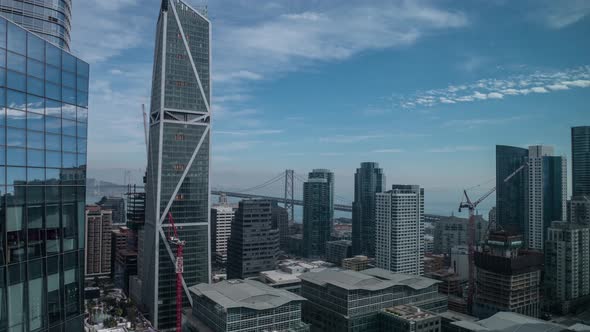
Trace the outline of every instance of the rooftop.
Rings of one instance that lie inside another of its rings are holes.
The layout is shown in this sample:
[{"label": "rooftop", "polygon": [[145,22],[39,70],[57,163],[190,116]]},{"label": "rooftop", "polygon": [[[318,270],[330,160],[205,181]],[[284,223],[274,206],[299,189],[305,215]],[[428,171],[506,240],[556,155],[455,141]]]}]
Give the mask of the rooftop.
[{"label": "rooftop", "polygon": [[435,317],[437,316],[427,311],[423,311],[419,308],[414,306],[408,305],[399,305],[394,307],[384,309],[383,312],[411,321],[418,321]]},{"label": "rooftop", "polygon": [[374,291],[401,285],[410,287],[414,289],[423,289],[440,282],[435,280],[419,276],[396,273],[378,268],[374,268],[358,272],[354,271],[337,268],[332,268],[317,272],[309,272],[300,276],[300,279],[322,286],[329,284],[341,288],[349,290],[354,290],[358,289]]},{"label": "rooftop", "polygon": [[246,308],[256,310],[265,310],[279,307],[293,301],[304,301],[304,298],[288,291],[281,290],[270,287],[260,282],[252,280],[237,280],[222,281],[215,284],[201,284],[190,287],[190,291],[197,296],[204,296],[226,309],[233,308]]},{"label": "rooftop", "polygon": [[[541,331],[546,332],[555,332],[572,330],[562,325],[510,312],[500,312],[488,318],[478,321],[465,321],[465,320],[454,322],[452,324],[468,330],[475,331],[520,332],[537,332]],[[584,330],[579,328],[585,328],[586,331],[590,331],[590,326],[589,326],[579,324],[575,326],[576,331],[582,331]]]}]

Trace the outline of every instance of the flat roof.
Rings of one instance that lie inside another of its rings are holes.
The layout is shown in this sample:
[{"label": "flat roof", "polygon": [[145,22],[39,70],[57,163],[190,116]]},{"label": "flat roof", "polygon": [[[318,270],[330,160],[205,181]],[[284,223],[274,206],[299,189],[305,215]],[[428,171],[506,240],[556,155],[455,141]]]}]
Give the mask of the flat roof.
[{"label": "flat roof", "polygon": [[293,301],[304,301],[305,298],[290,292],[270,287],[258,281],[237,279],[235,280],[222,281],[214,284],[200,284],[190,287],[189,290],[198,296],[204,296],[226,309],[231,308],[247,308],[255,310],[265,310],[279,307]]},{"label": "flat roof", "polygon": [[426,311],[424,311],[419,308],[415,306],[407,305],[399,305],[389,308],[383,309],[383,312],[409,321],[419,321],[432,318],[437,317],[436,315]]},{"label": "flat roof", "polygon": [[337,268],[332,268],[317,272],[309,272],[301,275],[300,279],[322,286],[329,284],[341,288],[349,290],[363,289],[364,290],[380,290],[401,285],[410,287],[414,289],[423,289],[441,282],[439,281],[419,276],[396,273],[378,268],[367,269],[359,272]]},{"label": "flat roof", "polygon": [[464,321],[459,321],[451,323],[451,324],[474,331],[488,331],[511,332],[537,332],[541,331],[546,332],[557,332],[567,330],[566,326],[561,325],[526,316],[511,312],[499,312],[486,319],[480,320],[476,322]]}]

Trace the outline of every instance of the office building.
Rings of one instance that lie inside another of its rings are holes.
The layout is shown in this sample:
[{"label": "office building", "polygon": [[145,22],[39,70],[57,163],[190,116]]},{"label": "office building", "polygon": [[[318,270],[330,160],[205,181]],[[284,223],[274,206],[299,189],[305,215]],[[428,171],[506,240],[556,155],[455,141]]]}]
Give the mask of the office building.
[{"label": "office building", "polygon": [[[0,104],[3,108],[0,124],[0,194],[4,203],[0,206],[0,297],[0,330],[19,331],[58,331],[83,329],[83,290],[85,235],[85,210],[86,150],[89,65],[69,53],[4,18],[0,18],[0,73]],[[17,12],[8,12],[12,4],[18,8],[23,2],[11,1],[0,6],[0,15],[19,21]],[[36,1],[40,5],[50,1]]]},{"label": "office building", "polygon": [[376,266],[394,272],[419,275],[423,275],[424,239],[424,189],[416,185],[393,185],[390,191],[376,194]]},{"label": "office building", "polygon": [[49,0],[39,0],[35,1],[0,1],[0,15],[23,27],[55,45],[67,51],[70,51],[72,11],[72,0],[63,0],[59,1]]},{"label": "office building", "polygon": [[228,205],[219,205],[211,207],[211,240],[212,246],[211,250],[217,264],[224,265],[227,260],[227,245],[231,232],[231,226],[234,219],[234,208]]},{"label": "office building", "polygon": [[508,181],[504,182],[505,179],[527,162],[528,154],[528,149],[510,146],[496,145],[496,214],[497,222],[505,231],[515,234],[525,234],[526,224],[527,224],[526,215],[527,208],[525,199],[527,194],[526,172],[522,171],[518,173]]},{"label": "office building", "polygon": [[309,331],[309,326],[301,321],[301,307],[305,299],[300,296],[290,292],[273,288],[253,280],[230,280],[212,284],[201,284],[190,287],[190,291],[193,299],[193,306],[192,315],[187,316],[187,325],[197,331],[213,331],[217,332],[246,331],[279,331],[302,332]]},{"label": "office building", "polygon": [[322,169],[314,169],[308,176],[308,181],[304,183],[303,188],[303,256],[310,258],[318,258],[325,256],[325,250],[326,242],[330,241],[332,229],[334,188],[334,174],[328,170]]},{"label": "office building", "polygon": [[552,221],[567,219],[567,212],[566,208],[567,198],[567,167],[565,157],[553,157],[553,148],[546,146],[530,146],[529,150],[528,165],[527,169],[528,173],[527,200],[527,226],[525,235],[528,248],[539,250],[543,249],[547,229],[551,226]]},{"label": "office building", "polygon": [[[201,11],[194,9],[186,0],[162,0],[157,24],[149,119],[148,160],[146,182],[146,219],[144,234],[142,293],[144,305],[148,310],[148,316],[155,329],[165,331],[175,328],[176,317],[175,256],[175,247],[166,245],[170,227],[169,213],[173,216],[180,240],[184,241],[183,284],[188,286],[210,281],[210,207],[209,203],[210,125],[211,80],[210,76],[211,24]],[[184,287],[183,306],[188,306],[188,288]]]},{"label": "office building", "polygon": [[104,196],[96,204],[112,211],[113,215],[113,225],[118,226],[126,224],[126,220],[125,201],[123,197]]},{"label": "office building", "polygon": [[287,209],[283,207],[279,206],[275,202],[272,209],[273,219],[274,228],[278,228],[279,232],[279,246],[281,250],[287,252],[288,250],[288,238],[290,234],[290,226],[289,213]]},{"label": "office building", "polygon": [[337,241],[331,241],[326,243],[326,261],[336,264],[337,266],[341,266],[343,260],[352,256],[352,242],[349,240],[339,240]]},{"label": "office building", "polygon": [[468,246],[464,245],[460,246],[454,246],[451,250],[451,265],[450,267],[456,275],[457,275],[463,280],[469,280],[469,253]]},{"label": "office building", "polygon": [[360,271],[368,269],[369,265],[369,258],[366,256],[360,255],[358,255],[353,257],[344,259],[342,261],[342,268],[345,269],[355,271]]},{"label": "office building", "polygon": [[571,198],[568,202],[568,218],[567,220],[573,223],[590,225],[590,194],[585,196],[576,196]]},{"label": "office building", "polygon": [[545,296],[555,311],[566,314],[580,306],[590,304],[590,225],[577,224],[555,221],[548,230],[547,239],[545,246],[545,278],[544,282],[545,290]]},{"label": "office building", "polygon": [[110,275],[112,266],[111,263],[111,255],[112,249],[111,242],[112,220],[112,211],[96,205],[90,205],[85,207],[85,217],[86,221],[85,230],[86,237],[85,258],[85,276],[90,277],[100,275]]},{"label": "office building", "polygon": [[318,331],[339,332],[346,331],[379,331],[379,312],[383,309],[403,304],[409,304],[434,312],[442,312],[447,310],[447,297],[438,293],[437,288],[438,281],[419,276],[395,273],[381,269],[375,268],[359,272],[337,269],[328,269],[318,272],[309,272],[300,276],[302,283],[302,296],[308,300],[303,305],[303,320],[311,325],[311,331]]},{"label": "office building", "polygon": [[352,231],[353,251],[353,255],[366,255],[370,257],[375,257],[375,194],[386,190],[386,182],[385,175],[377,163],[373,162],[362,162],[360,168],[357,168],[355,175],[355,183],[353,207],[353,233]]},{"label": "office building", "polygon": [[383,309],[380,313],[379,322],[380,320],[380,331],[401,332],[441,332],[441,320],[439,316],[435,314],[410,305],[399,305],[389,308]]},{"label": "office building", "polygon": [[501,311],[513,312],[533,317],[538,317],[540,313],[540,294],[541,272],[543,261],[543,255],[539,252],[522,250],[523,240],[521,235],[511,235],[505,231],[490,232],[489,238],[481,251],[476,251],[474,256],[476,271],[476,290],[474,298],[473,315],[482,318],[487,318]]},{"label": "office building", "polygon": [[259,199],[249,199],[240,201],[239,206],[235,213],[235,217],[231,227],[231,234],[228,243],[227,274],[228,279],[240,279],[258,276],[260,272],[274,269],[279,249],[279,229],[273,228],[272,219],[272,210],[273,202],[269,200]]},{"label": "office building", "polygon": [[572,163],[572,181],[573,185],[572,190],[574,197],[581,196],[590,196],[590,126],[580,126],[571,128]]},{"label": "office building", "polygon": [[495,225],[497,221],[497,211],[496,207],[494,207],[489,211],[488,216],[488,221],[490,224]]},{"label": "office building", "polygon": [[113,225],[113,228],[111,232],[111,256],[110,260],[111,264],[111,277],[114,277],[116,256],[119,251],[129,248],[132,243],[133,237],[131,230],[125,226],[118,226]]},{"label": "office building", "polygon": [[[434,246],[433,251],[437,254],[442,254],[449,255],[452,248],[456,246],[467,245],[468,235],[468,219],[454,216],[442,217],[435,223],[434,234]],[[479,244],[482,240],[488,228],[489,223],[485,221],[481,215],[475,215],[475,232],[477,244]]]},{"label": "office building", "polygon": [[301,234],[293,234],[295,235],[290,235],[288,238],[288,246],[289,244],[288,253],[291,255],[300,257],[303,256],[303,235]]},{"label": "office building", "polygon": [[590,326],[578,324],[568,327],[567,326],[511,312],[499,312],[488,318],[477,321],[473,321],[472,319],[450,322],[447,331],[456,332],[484,332],[501,331],[536,332],[540,331],[549,332],[557,332],[590,331]]}]

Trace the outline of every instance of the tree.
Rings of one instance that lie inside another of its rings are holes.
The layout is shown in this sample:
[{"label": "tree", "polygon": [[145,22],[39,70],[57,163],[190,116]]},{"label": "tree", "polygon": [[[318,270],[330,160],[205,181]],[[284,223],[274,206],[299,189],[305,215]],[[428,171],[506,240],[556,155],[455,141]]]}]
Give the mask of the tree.
[{"label": "tree", "polygon": [[117,321],[112,317],[108,317],[103,321],[103,325],[105,328],[109,328],[116,327],[117,325]]}]

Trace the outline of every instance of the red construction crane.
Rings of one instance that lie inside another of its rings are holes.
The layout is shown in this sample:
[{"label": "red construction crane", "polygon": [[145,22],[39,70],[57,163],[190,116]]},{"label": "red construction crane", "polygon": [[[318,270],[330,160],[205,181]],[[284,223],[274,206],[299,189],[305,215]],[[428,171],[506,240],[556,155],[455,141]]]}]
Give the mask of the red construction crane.
[{"label": "red construction crane", "polygon": [[[477,200],[472,202],[465,189],[464,191],[465,201],[460,203],[458,212],[461,212],[463,208],[467,208],[469,210],[468,229],[468,255],[469,271],[468,298],[468,309],[471,314],[473,307],[473,301],[475,290],[475,271],[474,262],[475,240],[475,211],[478,205],[496,191],[496,187],[494,187]],[[504,183],[508,182],[514,176],[527,166],[526,162],[503,180]]]},{"label": "red construction crane", "polygon": [[[171,213],[169,211],[168,215],[168,219],[171,226],[168,230],[168,241],[170,245],[175,245],[177,250],[176,255],[175,267],[176,279],[176,332],[181,332],[182,328],[181,324],[182,322],[182,301],[183,287],[182,283],[183,265],[183,248],[185,244],[185,241],[179,239],[176,227]],[[170,228],[173,230],[171,235]]]}]

